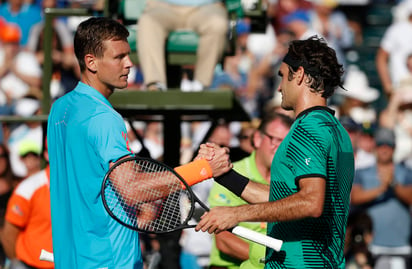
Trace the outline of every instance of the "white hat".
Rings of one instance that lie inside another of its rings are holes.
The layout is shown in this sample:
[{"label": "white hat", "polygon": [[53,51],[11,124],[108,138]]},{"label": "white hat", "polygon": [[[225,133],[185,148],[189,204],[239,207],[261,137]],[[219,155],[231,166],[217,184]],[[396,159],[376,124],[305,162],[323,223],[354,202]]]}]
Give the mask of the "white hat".
[{"label": "white hat", "polygon": [[34,115],[40,107],[40,103],[39,100],[28,98],[22,98],[17,101],[15,107],[15,113],[16,115],[26,117]]},{"label": "white hat", "polygon": [[337,93],[366,103],[370,103],[378,99],[381,93],[376,89],[369,86],[368,78],[364,72],[360,70],[355,66],[350,66],[345,80],[344,87],[347,90],[338,89]]}]

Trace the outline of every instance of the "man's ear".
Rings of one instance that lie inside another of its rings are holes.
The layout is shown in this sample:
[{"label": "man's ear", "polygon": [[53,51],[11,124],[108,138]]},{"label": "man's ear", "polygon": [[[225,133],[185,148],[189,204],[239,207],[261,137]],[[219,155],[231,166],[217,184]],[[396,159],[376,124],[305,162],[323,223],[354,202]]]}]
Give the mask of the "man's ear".
[{"label": "man's ear", "polygon": [[85,64],[88,70],[90,70],[92,72],[96,72],[97,70],[97,66],[96,57],[94,55],[90,54],[86,54],[84,58],[85,58]]},{"label": "man's ear", "polygon": [[295,73],[295,76],[297,80],[297,82],[299,85],[302,84],[302,83],[304,79],[305,73],[304,74],[304,69],[301,65]]},{"label": "man's ear", "polygon": [[262,142],[263,142],[263,138],[260,131],[256,130],[255,130],[252,135],[252,144],[254,149],[259,148]]}]

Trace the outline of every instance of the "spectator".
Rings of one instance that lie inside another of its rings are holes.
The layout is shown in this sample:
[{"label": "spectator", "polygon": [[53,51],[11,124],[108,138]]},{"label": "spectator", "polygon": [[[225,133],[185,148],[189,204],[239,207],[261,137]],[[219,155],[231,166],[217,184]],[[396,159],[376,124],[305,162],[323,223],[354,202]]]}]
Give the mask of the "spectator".
[{"label": "spectator", "polygon": [[368,79],[365,73],[356,66],[353,65],[348,68],[344,86],[345,89],[340,89],[336,92],[344,99],[339,101],[339,116],[349,116],[359,124],[371,124],[377,121],[377,110],[371,104],[379,98],[380,94],[378,90],[372,87],[370,87]]},{"label": "spectator", "polygon": [[26,139],[20,142],[19,145],[19,155],[27,171],[26,177],[28,177],[36,173],[40,170],[41,170],[41,148],[40,144],[33,140],[27,139]]},{"label": "spectator", "polygon": [[311,1],[301,0],[279,0],[277,1],[269,1],[270,5],[268,11],[268,15],[270,19],[276,33],[279,33],[287,29],[287,27],[284,20],[285,16],[286,16],[298,10],[305,10],[307,11],[313,8]]},{"label": "spectator", "polygon": [[[80,71],[74,54],[73,45],[73,35],[66,23],[60,18],[53,18],[52,37],[52,49],[51,56],[53,64],[52,65],[52,81],[50,89],[52,100],[73,89],[75,86],[80,75]],[[26,48],[29,51],[35,54],[38,61],[42,66],[44,63],[44,20],[32,26]],[[56,8],[56,0],[43,0],[42,2],[43,8]]]},{"label": "spectator", "polygon": [[373,238],[373,225],[372,220],[368,214],[363,211],[358,212],[354,212],[350,214],[348,221],[347,236],[348,246],[346,258],[347,262],[346,269],[373,269],[374,263],[372,255],[368,248]]},{"label": "spectator", "polygon": [[232,162],[234,162],[242,159],[250,155],[254,149],[253,143],[252,140],[253,135],[260,122],[260,120],[256,118],[250,121],[244,122],[241,123],[241,128],[239,133],[237,136],[237,138],[239,142],[239,146],[230,148],[230,158]]},{"label": "spectator", "polygon": [[412,43],[412,2],[409,0],[409,4],[405,6],[405,10],[408,14],[408,19],[406,20],[392,23],[386,31],[382,39],[376,55],[376,66],[384,92],[389,97],[399,85],[400,80],[407,76],[408,72],[407,67],[405,64],[407,60],[408,55],[412,53],[412,48],[410,44]]},{"label": "spectator", "polygon": [[33,25],[41,21],[42,19],[42,13],[40,8],[30,2],[22,0],[9,0],[0,4],[0,17],[3,17],[7,23],[12,23],[17,24],[20,30],[21,36],[19,43],[23,48],[27,43],[30,31]]},{"label": "spectator", "polygon": [[[238,161],[234,163],[234,169],[238,172],[254,181],[265,184],[269,184],[270,180],[270,170],[273,158],[279,145],[287,134],[292,123],[292,119],[284,115],[272,111],[264,115],[260,124],[257,129],[253,132],[251,139],[254,149],[250,156]],[[264,258],[265,252],[264,246],[246,241],[229,232],[222,232],[214,236],[214,241],[211,253],[211,269],[216,268],[249,268],[263,268],[264,264],[260,263],[260,259]],[[248,203],[217,183],[214,183],[208,198],[211,207],[220,206],[235,206]],[[266,234],[266,223],[262,222],[250,223],[240,223],[240,225],[259,232]]]},{"label": "spectator", "polygon": [[[7,141],[7,143],[10,153],[10,160],[13,174],[21,179],[27,177],[28,171],[26,167],[20,158],[19,150],[21,142],[25,140],[30,140],[36,142],[39,148],[42,148],[43,144],[43,131],[42,122],[38,121],[25,121],[17,126],[10,130],[10,135]],[[37,115],[41,113],[40,103],[38,100],[30,98],[23,98],[16,103],[15,114],[19,116],[26,117]]]},{"label": "spectator", "polygon": [[[8,152],[7,148],[4,144],[0,144],[0,243],[3,236],[4,220],[7,204],[10,197],[14,188],[17,183],[14,178],[11,170]],[[6,260],[6,254],[1,243],[0,245],[0,268],[4,268]]]},{"label": "spectator", "polygon": [[298,10],[289,14],[284,17],[283,21],[285,24],[288,31],[292,32],[295,38],[298,39],[303,40],[315,35],[321,37],[320,33],[318,33],[313,29],[311,28],[310,19],[308,11],[302,10]]},{"label": "spectator", "polygon": [[388,106],[381,112],[379,120],[380,124],[385,127],[394,129],[396,136],[396,146],[394,154],[394,162],[398,163],[401,162],[406,162],[412,168],[412,84],[404,83],[390,96]]},{"label": "spectator", "polygon": [[280,93],[277,97],[275,89],[279,86],[280,80],[278,74],[279,67],[285,54],[286,54],[289,42],[296,37],[289,31],[284,30],[276,35],[276,42],[273,50],[267,54],[249,71],[247,85],[247,96],[256,100],[259,115],[264,115],[264,107],[271,102],[273,98],[280,98]]},{"label": "spectator", "polygon": [[[395,164],[393,161],[393,156],[395,145],[395,135],[392,129],[380,128],[375,133],[377,165],[355,171],[355,175],[354,182],[351,194],[351,202],[355,210],[366,210],[372,219],[373,227],[373,238],[370,249],[376,261],[374,269],[381,269],[410,268],[411,248],[410,240],[412,223],[408,205],[412,205],[412,171],[401,164]],[[400,267],[392,266],[390,264],[392,260],[400,260]]]},{"label": "spectator", "polygon": [[[42,249],[52,252],[51,218],[50,211],[50,193],[49,189],[50,171],[47,164],[46,168],[33,174],[21,182],[14,191],[8,203],[4,231],[2,239],[2,243],[7,255],[11,262],[9,269],[51,268],[54,268],[53,263],[38,260]],[[37,149],[26,148],[25,151],[28,154],[35,150],[37,155]],[[47,147],[43,154],[46,161],[48,161]]]},{"label": "spectator", "polygon": [[3,92],[2,104],[9,104],[27,95],[31,95],[37,98],[41,97],[42,70],[34,54],[23,50],[23,46],[19,45],[19,40],[21,40],[21,35],[19,30],[15,24],[8,24],[2,28],[1,38],[2,46],[0,49],[0,74],[0,86]]},{"label": "spectator", "polygon": [[346,68],[346,62],[345,51],[353,47],[354,41],[354,34],[348,23],[345,13],[335,9],[338,5],[338,0],[315,0],[313,10],[309,13],[310,15],[311,27],[317,32],[321,34],[336,51],[339,60]]},{"label": "spectator", "polygon": [[211,84],[215,67],[223,52],[227,36],[228,23],[227,12],[224,6],[217,0],[207,0],[199,1],[187,0],[183,1],[171,0],[164,1],[156,0],[147,1],[146,6],[138,22],[138,48],[139,58],[146,86],[149,90],[154,89],[166,90],[167,86],[165,66],[165,41],[171,31],[182,29],[187,29],[192,30],[198,33],[200,38],[197,53],[197,61],[195,65],[194,78],[191,89],[197,91],[208,88]]},{"label": "spectator", "polygon": [[[355,122],[351,117],[347,116],[341,116],[339,119],[342,125],[347,131],[351,139],[352,145],[354,151],[355,163],[355,170],[360,168],[367,167],[374,164],[376,161],[374,150],[375,145],[374,140],[364,129],[361,125]],[[370,140],[371,144],[366,146],[365,140]],[[369,146],[370,148],[366,147]]]}]

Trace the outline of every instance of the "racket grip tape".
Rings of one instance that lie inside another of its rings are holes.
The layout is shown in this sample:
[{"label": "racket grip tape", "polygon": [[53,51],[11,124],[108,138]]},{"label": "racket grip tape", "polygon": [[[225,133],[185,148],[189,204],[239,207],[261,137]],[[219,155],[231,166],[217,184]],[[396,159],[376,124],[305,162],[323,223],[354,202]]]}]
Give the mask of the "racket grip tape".
[{"label": "racket grip tape", "polygon": [[232,229],[231,230],[232,233],[237,235],[241,237],[260,244],[273,249],[278,252],[281,249],[283,242],[282,240],[276,239],[258,232],[239,226],[237,226]]},{"label": "racket grip tape", "polygon": [[194,185],[202,181],[213,177],[213,172],[207,160],[203,159],[198,159],[187,164],[179,166],[173,169],[185,180],[185,182],[190,186]]}]

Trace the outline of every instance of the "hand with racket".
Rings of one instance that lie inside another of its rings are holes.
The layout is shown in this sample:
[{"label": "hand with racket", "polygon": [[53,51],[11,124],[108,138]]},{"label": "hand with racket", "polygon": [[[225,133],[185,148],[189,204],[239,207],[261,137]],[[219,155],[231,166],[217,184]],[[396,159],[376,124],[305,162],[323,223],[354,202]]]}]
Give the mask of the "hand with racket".
[{"label": "hand with racket", "polygon": [[[110,216],[123,225],[129,228],[140,232],[160,234],[187,228],[192,228],[197,225],[194,223],[190,223],[195,210],[195,204],[200,205],[206,212],[210,209],[196,197],[189,185],[176,171],[162,163],[151,159],[136,157],[124,158],[117,162],[110,168],[103,181],[101,194],[104,206]],[[283,241],[278,240],[238,226],[231,229],[231,232],[245,238],[279,251]]]}]

